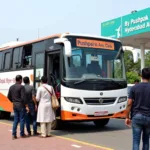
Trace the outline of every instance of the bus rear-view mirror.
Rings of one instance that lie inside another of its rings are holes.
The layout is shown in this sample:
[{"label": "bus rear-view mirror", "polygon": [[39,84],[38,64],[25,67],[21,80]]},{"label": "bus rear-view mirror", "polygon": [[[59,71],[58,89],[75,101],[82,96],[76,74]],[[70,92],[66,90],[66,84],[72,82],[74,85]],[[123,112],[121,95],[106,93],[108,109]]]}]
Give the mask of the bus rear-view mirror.
[{"label": "bus rear-view mirror", "polygon": [[54,42],[55,44],[59,44],[63,43],[64,45],[64,50],[65,54],[67,57],[71,57],[72,53],[71,45],[70,41],[67,40],[69,39],[63,38],[57,38],[59,39],[55,39]]},{"label": "bus rear-view mirror", "polygon": [[72,53],[71,45],[70,41],[65,41],[64,44],[65,50],[65,54],[67,57],[71,57]]}]

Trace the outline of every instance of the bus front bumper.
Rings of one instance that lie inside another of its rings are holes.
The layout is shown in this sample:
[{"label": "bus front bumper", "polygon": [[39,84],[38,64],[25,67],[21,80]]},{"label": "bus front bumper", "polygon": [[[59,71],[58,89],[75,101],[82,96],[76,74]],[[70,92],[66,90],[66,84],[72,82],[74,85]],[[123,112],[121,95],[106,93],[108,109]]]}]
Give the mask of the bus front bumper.
[{"label": "bus front bumper", "polygon": [[126,114],[126,110],[122,111],[112,114],[109,114],[105,116],[100,116],[88,115],[77,113],[66,111],[61,111],[61,120],[66,121],[89,121],[102,119],[111,118],[125,118]]}]

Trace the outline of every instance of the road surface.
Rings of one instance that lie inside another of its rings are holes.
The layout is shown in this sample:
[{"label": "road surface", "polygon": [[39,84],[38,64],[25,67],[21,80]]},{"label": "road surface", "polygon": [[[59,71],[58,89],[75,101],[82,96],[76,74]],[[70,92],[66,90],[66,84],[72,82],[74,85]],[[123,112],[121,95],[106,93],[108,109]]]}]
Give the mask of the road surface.
[{"label": "road surface", "polygon": [[[112,119],[105,128],[101,129],[97,129],[93,123],[92,122],[78,123],[69,123],[65,124],[62,130],[60,130],[52,131],[52,134],[66,141],[71,141],[76,143],[80,145],[86,145],[95,148],[103,149],[102,148],[109,150],[131,150],[132,148],[132,133],[131,129],[127,128],[124,124],[124,120],[118,119]],[[12,119],[10,120],[0,120],[0,123],[11,128],[12,123]]]}]

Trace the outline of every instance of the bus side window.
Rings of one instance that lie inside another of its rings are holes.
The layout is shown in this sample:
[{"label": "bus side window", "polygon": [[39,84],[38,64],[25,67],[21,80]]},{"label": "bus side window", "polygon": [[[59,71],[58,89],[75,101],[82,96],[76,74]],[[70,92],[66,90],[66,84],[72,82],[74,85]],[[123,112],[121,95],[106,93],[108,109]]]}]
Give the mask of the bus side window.
[{"label": "bus side window", "polygon": [[32,65],[32,45],[26,45],[25,47],[24,45],[23,52],[23,68],[30,68]]},{"label": "bus side window", "polygon": [[0,53],[0,72],[2,69],[2,65],[3,61],[2,57],[3,53],[1,51]]},{"label": "bus side window", "polygon": [[10,62],[11,58],[10,60],[11,56],[10,58],[11,54],[10,52],[6,52],[4,56],[4,70],[9,70],[10,68]]},{"label": "bus side window", "polygon": [[21,67],[21,63],[20,54],[21,53],[20,48],[16,48],[14,49],[13,50],[13,54],[12,65],[12,69],[15,69],[13,70],[20,68]]}]

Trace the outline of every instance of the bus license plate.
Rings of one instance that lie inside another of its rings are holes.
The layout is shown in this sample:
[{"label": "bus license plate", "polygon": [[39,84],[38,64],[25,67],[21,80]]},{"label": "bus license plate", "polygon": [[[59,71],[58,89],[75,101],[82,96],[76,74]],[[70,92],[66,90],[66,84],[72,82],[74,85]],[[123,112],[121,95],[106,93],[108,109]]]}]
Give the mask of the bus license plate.
[{"label": "bus license plate", "polygon": [[101,111],[100,112],[96,112],[95,111],[94,116],[107,116],[108,115],[108,111]]}]

